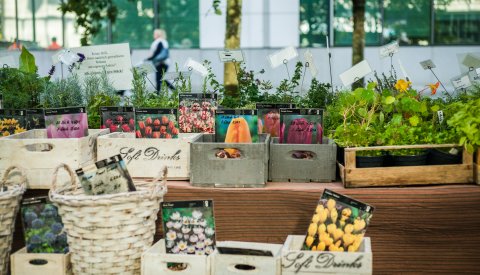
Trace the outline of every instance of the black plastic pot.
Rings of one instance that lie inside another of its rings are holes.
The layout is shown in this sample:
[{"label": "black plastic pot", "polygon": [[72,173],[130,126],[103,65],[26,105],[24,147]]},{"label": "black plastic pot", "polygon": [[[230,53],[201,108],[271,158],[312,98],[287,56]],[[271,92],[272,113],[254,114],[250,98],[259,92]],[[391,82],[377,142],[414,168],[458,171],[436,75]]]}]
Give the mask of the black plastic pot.
[{"label": "black plastic pot", "polygon": [[356,156],[356,167],[359,168],[378,167],[383,167],[384,165],[385,156],[383,155],[379,156]]},{"label": "black plastic pot", "polygon": [[456,155],[451,154],[437,149],[430,149],[428,153],[428,155],[427,164],[432,165],[442,165],[457,164],[461,164],[462,162],[462,155],[463,154],[459,153]]},{"label": "black plastic pot", "polygon": [[426,165],[427,161],[428,153],[426,152],[418,155],[391,155],[390,157],[392,166],[415,166]]}]

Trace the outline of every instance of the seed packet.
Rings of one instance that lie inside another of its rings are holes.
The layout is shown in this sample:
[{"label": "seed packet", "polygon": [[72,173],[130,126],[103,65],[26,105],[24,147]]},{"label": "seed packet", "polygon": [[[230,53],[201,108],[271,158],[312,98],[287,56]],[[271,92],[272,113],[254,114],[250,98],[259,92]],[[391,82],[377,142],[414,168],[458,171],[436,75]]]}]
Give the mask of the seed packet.
[{"label": "seed packet", "polygon": [[85,194],[90,195],[97,195],[112,194],[132,191],[136,191],[133,181],[129,173],[125,163],[120,155],[116,155],[116,156],[96,162],[94,166],[92,165],[88,167],[77,169],[76,172],[82,186]]},{"label": "seed packet", "polygon": [[189,201],[161,202],[163,228],[165,236],[166,252],[174,254],[183,254],[210,255],[215,249],[215,222],[213,210],[213,200],[200,200],[198,201]]},{"label": "seed packet", "polygon": [[35,197],[22,200],[21,216],[27,252],[28,253],[68,253],[67,236],[63,229],[63,224],[60,216],[59,216],[57,207],[48,200],[48,197]]},{"label": "seed packet", "polygon": [[25,110],[10,110],[0,109],[0,136],[7,136],[27,131],[26,130],[25,125]]},{"label": "seed packet", "polygon": [[280,143],[297,144],[321,144],[323,136],[323,109],[280,109],[280,116],[281,130]]},{"label": "seed packet", "polygon": [[217,108],[217,94],[190,93],[179,93],[179,127],[181,133],[214,133],[215,129],[215,111]]},{"label": "seed packet", "polygon": [[215,119],[215,136],[217,142],[234,143],[250,143],[259,141],[257,122],[257,110],[242,110],[222,109],[216,110]]},{"label": "seed packet", "polygon": [[257,103],[256,107],[258,114],[258,133],[260,134],[265,133],[270,134],[271,138],[280,136],[280,108],[294,108],[297,106],[292,103]]},{"label": "seed packet", "polygon": [[44,109],[27,109],[26,112],[26,128],[27,130],[36,129],[45,129],[45,114]]},{"label": "seed packet", "polygon": [[101,129],[109,128],[111,133],[116,132],[135,132],[134,108],[129,106],[124,107],[100,107],[101,125]]},{"label": "seed packet", "polygon": [[83,107],[70,107],[66,108],[45,109],[45,121],[47,132],[47,138],[79,138],[83,137],[88,136],[88,123],[86,109]]},{"label": "seed packet", "polygon": [[178,138],[179,128],[178,130],[177,113],[177,109],[167,109],[145,108],[135,108],[136,132],[136,138],[164,138],[169,139],[174,138]]},{"label": "seed packet", "polygon": [[303,250],[329,251],[346,252],[354,252],[358,250],[362,242],[363,237],[370,222],[374,209],[371,205],[366,204],[327,189],[325,189],[321,198],[319,201],[307,231],[307,236],[303,246]]}]

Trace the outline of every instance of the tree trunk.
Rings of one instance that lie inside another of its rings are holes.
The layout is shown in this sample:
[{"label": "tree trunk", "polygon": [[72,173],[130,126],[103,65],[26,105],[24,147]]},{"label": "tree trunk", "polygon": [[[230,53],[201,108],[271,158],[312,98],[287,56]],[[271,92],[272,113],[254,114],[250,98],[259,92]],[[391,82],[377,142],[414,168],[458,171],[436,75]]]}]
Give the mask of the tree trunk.
[{"label": "tree trunk", "polygon": [[[241,22],[242,4],[242,0],[227,0],[226,19],[225,49],[236,49],[240,48]],[[224,64],[224,84],[227,95],[238,96],[238,83],[236,71],[240,68],[234,66],[239,66],[235,63],[229,63]]]},{"label": "tree trunk", "polygon": [[[360,62],[364,59],[365,35],[364,23],[365,19],[365,4],[366,0],[352,0],[353,4],[353,26],[354,28],[352,42],[352,66]],[[352,88],[362,87],[364,83],[362,79],[353,84]]]}]

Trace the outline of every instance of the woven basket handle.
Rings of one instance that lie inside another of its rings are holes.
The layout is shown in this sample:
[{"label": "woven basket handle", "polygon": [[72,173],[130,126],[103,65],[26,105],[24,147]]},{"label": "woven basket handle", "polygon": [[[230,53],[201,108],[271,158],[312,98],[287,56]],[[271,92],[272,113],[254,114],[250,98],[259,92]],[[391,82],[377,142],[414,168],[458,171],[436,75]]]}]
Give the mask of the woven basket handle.
[{"label": "woven basket handle", "polygon": [[11,165],[13,166],[11,166],[5,170],[3,177],[0,183],[0,191],[4,189],[2,188],[5,186],[7,186],[7,181],[9,177],[11,172],[16,169],[20,172],[20,178],[22,187],[23,186],[25,186],[27,180],[26,175],[24,171],[24,169],[19,166]]},{"label": "woven basket handle", "polygon": [[156,193],[155,190],[160,187],[161,188],[165,190],[167,185],[166,182],[167,182],[168,168],[165,166],[164,166],[157,176],[153,179],[152,183],[156,183],[160,181],[160,184],[152,184],[152,185],[150,189],[152,198],[155,193]]},{"label": "woven basket handle", "polygon": [[79,189],[78,188],[78,181],[77,183],[75,172],[71,169],[69,165],[62,163],[55,168],[53,175],[52,185],[52,189],[55,190],[57,189],[57,185],[58,173],[62,168],[67,171],[69,175],[71,180],[71,184],[73,184],[75,190]]}]

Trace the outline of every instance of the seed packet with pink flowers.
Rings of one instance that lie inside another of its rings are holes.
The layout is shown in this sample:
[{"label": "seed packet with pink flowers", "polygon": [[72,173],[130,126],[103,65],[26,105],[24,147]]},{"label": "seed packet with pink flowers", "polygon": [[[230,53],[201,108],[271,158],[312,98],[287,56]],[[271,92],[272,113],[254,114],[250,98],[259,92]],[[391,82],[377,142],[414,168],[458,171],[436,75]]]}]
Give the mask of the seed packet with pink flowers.
[{"label": "seed packet with pink flowers", "polygon": [[147,108],[135,108],[135,134],[136,138],[163,138],[167,139],[178,138],[179,131],[178,127],[177,116],[177,109],[169,109]]},{"label": "seed packet with pink flowers", "polygon": [[174,254],[210,255],[215,249],[215,238],[216,234],[212,200],[200,200],[198,201],[186,201],[162,202],[161,205],[163,228],[165,239],[166,252]]},{"label": "seed packet with pink flowers", "polygon": [[179,125],[181,133],[215,133],[215,111],[217,108],[217,94],[189,93],[179,93]]},{"label": "seed packet with pink flowers", "polygon": [[280,109],[280,122],[281,126],[280,133],[280,143],[297,144],[321,144],[323,136],[323,109]]},{"label": "seed packet with pink flowers", "polygon": [[124,107],[100,107],[101,123],[101,128],[103,129],[107,128],[110,129],[110,132],[135,132],[134,108],[130,106],[126,106]]},{"label": "seed packet with pink flowers", "polygon": [[338,193],[325,189],[318,203],[314,214],[309,225],[303,247],[303,250],[325,251],[346,252],[356,252],[360,247],[362,240],[374,211],[374,207]]},{"label": "seed packet with pink flowers", "polygon": [[256,107],[258,114],[258,133],[261,134],[263,133],[270,134],[271,138],[280,136],[280,114],[279,112],[281,108],[295,108],[297,104],[289,103],[256,103]]},{"label": "seed packet with pink flowers", "polygon": [[47,138],[79,138],[83,137],[88,136],[88,122],[87,115],[85,107],[70,107],[66,108],[45,109],[45,122],[47,130]]}]

